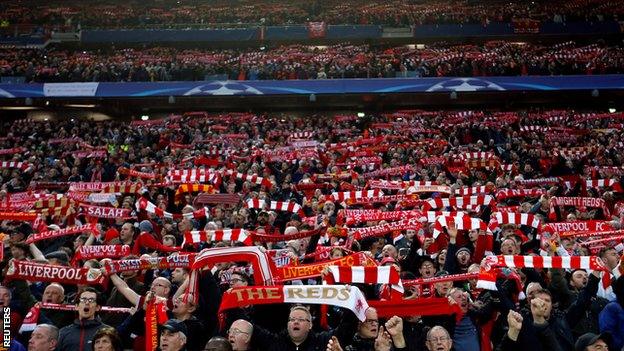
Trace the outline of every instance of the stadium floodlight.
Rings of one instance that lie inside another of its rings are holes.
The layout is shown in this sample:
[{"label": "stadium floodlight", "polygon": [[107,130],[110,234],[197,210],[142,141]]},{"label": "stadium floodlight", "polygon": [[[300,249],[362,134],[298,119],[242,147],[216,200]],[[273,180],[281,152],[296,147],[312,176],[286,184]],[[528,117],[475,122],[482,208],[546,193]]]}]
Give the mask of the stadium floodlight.
[{"label": "stadium floodlight", "polygon": [[149,115],[142,115],[141,118],[141,120],[145,121],[149,120]]},{"label": "stadium floodlight", "polygon": [[457,92],[454,91],[450,93],[450,99],[452,100],[456,100],[457,98]]},{"label": "stadium floodlight", "polygon": [[357,115],[360,119],[361,118],[365,117],[365,113],[363,112],[358,112]]},{"label": "stadium floodlight", "polygon": [[591,96],[594,97],[595,97],[595,98],[600,96],[599,90],[598,89],[594,89],[593,91],[592,89]]},{"label": "stadium floodlight", "polygon": [[613,113],[617,112],[617,109],[615,108],[610,108],[608,109],[609,113]]}]

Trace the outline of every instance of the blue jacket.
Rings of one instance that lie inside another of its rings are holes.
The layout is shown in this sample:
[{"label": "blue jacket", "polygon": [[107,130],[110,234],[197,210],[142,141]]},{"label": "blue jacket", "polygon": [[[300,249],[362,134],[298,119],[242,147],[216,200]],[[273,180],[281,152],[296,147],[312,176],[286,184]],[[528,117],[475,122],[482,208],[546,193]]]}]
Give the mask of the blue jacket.
[{"label": "blue jacket", "polygon": [[608,303],[599,316],[599,322],[600,332],[608,332],[612,334],[614,346],[613,344],[614,350],[620,350],[624,345],[624,310],[620,304],[616,301]]}]

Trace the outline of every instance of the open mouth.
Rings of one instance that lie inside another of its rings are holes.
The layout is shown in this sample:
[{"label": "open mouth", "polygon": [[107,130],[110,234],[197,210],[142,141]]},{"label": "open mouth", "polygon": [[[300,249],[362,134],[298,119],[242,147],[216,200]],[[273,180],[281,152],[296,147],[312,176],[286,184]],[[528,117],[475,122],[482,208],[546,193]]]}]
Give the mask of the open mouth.
[{"label": "open mouth", "polygon": [[90,308],[86,307],[84,309],[83,307],[83,311],[86,315],[87,314],[90,312]]}]

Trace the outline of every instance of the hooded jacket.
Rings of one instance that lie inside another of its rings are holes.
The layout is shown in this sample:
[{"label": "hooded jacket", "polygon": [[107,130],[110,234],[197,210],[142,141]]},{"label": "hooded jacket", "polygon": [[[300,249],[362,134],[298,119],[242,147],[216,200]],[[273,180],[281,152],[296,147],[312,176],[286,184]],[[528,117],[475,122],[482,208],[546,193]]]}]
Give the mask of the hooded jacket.
[{"label": "hooded jacket", "polygon": [[87,320],[82,320],[78,319],[74,320],[73,324],[67,326],[61,329],[59,333],[59,338],[57,348],[58,351],[92,351],[92,340],[96,332],[100,329],[108,326],[102,323],[100,319],[97,316],[95,319]]}]

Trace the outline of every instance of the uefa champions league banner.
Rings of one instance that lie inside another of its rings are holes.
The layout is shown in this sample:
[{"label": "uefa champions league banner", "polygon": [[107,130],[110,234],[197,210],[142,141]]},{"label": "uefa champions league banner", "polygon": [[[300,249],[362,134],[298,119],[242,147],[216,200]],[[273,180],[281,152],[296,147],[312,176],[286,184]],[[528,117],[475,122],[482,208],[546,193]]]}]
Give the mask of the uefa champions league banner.
[{"label": "uefa champions league banner", "polygon": [[584,76],[537,76],[523,77],[419,78],[389,79],[361,79],[258,81],[205,81],[183,82],[156,82],[150,83],[134,82],[112,83],[57,83],[35,84],[0,84],[0,98],[77,97],[142,97],[165,96],[217,96],[240,95],[298,95],[321,94],[359,94],[420,93],[502,91],[546,91],[603,89],[608,90],[624,89],[624,75],[588,75]]}]

